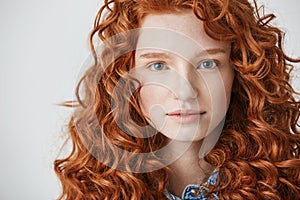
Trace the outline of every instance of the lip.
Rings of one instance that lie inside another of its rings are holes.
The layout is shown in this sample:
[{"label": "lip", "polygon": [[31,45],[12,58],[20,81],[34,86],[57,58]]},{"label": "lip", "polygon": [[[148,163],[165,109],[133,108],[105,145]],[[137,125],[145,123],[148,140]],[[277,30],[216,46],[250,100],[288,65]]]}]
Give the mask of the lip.
[{"label": "lip", "polygon": [[178,110],[165,114],[171,119],[177,123],[184,124],[195,123],[193,122],[199,121],[199,120],[201,116],[202,115],[206,113],[205,111],[191,110]]}]

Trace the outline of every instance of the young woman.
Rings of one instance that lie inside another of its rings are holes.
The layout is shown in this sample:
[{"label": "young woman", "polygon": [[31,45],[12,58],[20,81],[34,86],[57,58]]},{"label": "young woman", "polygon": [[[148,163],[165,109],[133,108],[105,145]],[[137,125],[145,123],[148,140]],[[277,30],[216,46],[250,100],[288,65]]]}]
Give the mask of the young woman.
[{"label": "young woman", "polygon": [[[72,151],[68,157],[55,161],[55,170],[61,181],[63,190],[60,199],[235,199],[297,199],[300,195],[300,161],[299,154],[300,138],[297,122],[300,110],[299,103],[293,97],[295,92],[289,83],[291,63],[300,61],[286,56],[282,48],[283,34],[279,29],[269,24],[274,15],[260,16],[256,6],[244,0],[120,0],[118,1],[105,1],[97,16],[90,40],[94,62],[79,82],[77,94],[78,105],[69,123],[69,131],[73,146]],[[93,42],[98,37],[104,42],[99,53]],[[80,98],[80,90],[85,94]]]}]

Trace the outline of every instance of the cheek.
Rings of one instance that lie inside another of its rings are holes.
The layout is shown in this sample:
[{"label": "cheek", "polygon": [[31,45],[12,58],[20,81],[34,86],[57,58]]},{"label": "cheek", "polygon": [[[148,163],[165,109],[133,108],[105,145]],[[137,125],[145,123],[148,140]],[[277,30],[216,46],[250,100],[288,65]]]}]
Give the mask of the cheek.
[{"label": "cheek", "polygon": [[232,70],[230,70],[227,75],[223,77],[224,85],[226,94],[227,106],[228,108],[230,101],[231,94],[232,90],[232,87],[234,79],[234,71]]},{"label": "cheek", "polygon": [[148,86],[143,86],[140,91],[140,106],[144,115],[147,119],[148,122],[157,130],[161,130],[165,123],[165,119],[166,107],[168,100],[168,90],[164,89],[159,86],[152,85],[146,85]]},{"label": "cheek", "polygon": [[231,88],[233,80],[234,74],[229,67],[224,69],[227,69],[225,70],[221,70],[217,73],[206,74],[205,79],[209,96],[210,102],[210,121],[209,125],[208,132],[210,132],[225,118],[229,104],[230,100],[231,92]]},{"label": "cheek", "polygon": [[212,101],[216,102],[215,105],[223,105],[222,107],[218,107],[218,109],[220,109],[226,113],[230,102],[230,99],[232,90],[232,86],[234,78],[234,72],[233,67],[228,64],[229,65],[224,66],[219,70],[219,74],[213,77],[210,77],[209,81],[210,83],[210,91],[212,95]]},{"label": "cheek", "polygon": [[166,91],[159,86],[153,85],[147,85],[142,87],[140,91],[140,102],[143,113],[149,116],[149,114],[152,108],[159,105],[162,105],[162,102],[164,102],[167,91]]}]

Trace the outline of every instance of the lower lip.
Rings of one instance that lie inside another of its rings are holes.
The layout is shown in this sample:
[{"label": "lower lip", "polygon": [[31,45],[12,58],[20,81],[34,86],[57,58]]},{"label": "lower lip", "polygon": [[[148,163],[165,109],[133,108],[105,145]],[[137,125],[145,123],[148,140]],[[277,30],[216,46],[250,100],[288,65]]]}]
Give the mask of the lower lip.
[{"label": "lower lip", "polygon": [[168,117],[177,123],[184,124],[195,123],[193,122],[199,121],[200,117],[201,114],[193,114],[189,115],[168,115]]}]

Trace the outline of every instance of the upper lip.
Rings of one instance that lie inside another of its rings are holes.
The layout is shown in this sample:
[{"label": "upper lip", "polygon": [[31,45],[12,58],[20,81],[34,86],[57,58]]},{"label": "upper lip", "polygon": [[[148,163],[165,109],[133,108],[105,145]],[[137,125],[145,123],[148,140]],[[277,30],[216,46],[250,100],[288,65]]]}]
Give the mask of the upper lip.
[{"label": "upper lip", "polygon": [[204,114],[205,112],[206,111],[192,110],[175,110],[175,111],[167,113],[167,115],[195,115]]}]

